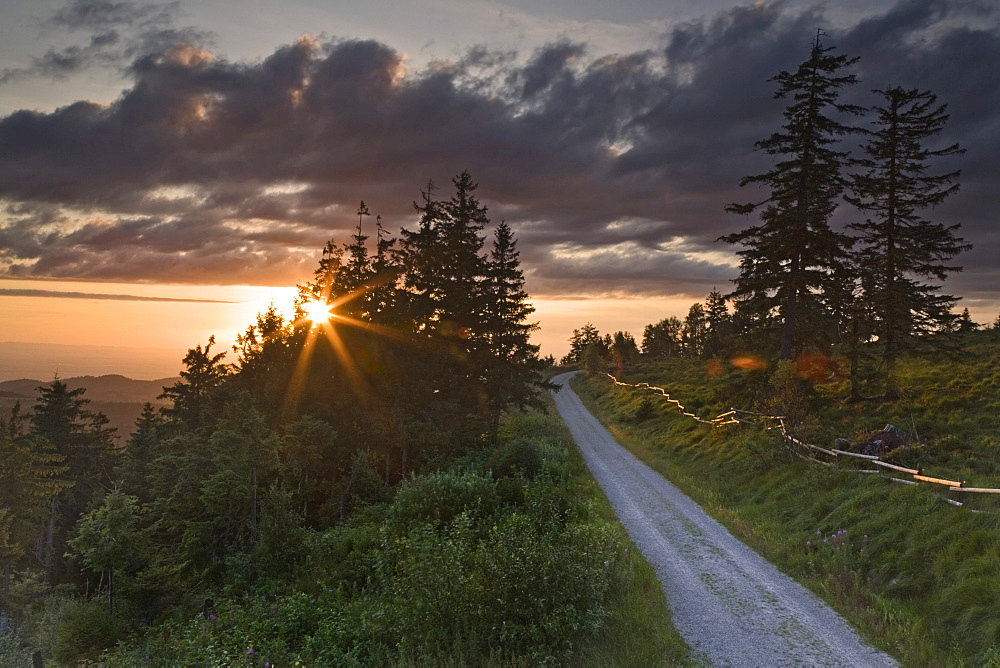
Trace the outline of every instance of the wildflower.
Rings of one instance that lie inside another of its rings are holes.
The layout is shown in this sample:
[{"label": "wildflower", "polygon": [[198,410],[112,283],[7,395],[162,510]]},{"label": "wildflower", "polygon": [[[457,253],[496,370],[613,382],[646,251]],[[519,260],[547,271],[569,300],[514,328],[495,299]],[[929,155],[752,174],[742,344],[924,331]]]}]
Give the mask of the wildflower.
[{"label": "wildflower", "polygon": [[811,541],[806,541],[806,546],[809,547],[811,546]]},{"label": "wildflower", "polygon": [[217,620],[217,616],[213,614],[212,613],[209,617],[210,620],[212,621]]},{"label": "wildflower", "polygon": [[247,655],[252,655],[254,654],[254,650],[255,649],[251,648],[247,650]]}]

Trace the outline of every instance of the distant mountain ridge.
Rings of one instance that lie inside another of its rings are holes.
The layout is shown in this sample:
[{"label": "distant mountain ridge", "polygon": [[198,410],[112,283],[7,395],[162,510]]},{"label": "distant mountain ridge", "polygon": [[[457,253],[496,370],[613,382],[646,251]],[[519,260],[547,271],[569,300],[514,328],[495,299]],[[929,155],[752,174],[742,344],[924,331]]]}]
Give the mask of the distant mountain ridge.
[{"label": "distant mountain ridge", "polygon": [[[59,379],[72,389],[82,387],[86,389],[84,398],[100,402],[133,403],[144,403],[149,402],[155,405],[168,405],[166,401],[156,398],[163,392],[163,388],[175,384],[181,377],[169,377],[152,380],[135,380],[119,374],[109,374],[98,376],[82,376]],[[38,396],[37,387],[50,385],[52,380],[45,381],[30,379],[18,379],[0,382],[0,396],[33,400]]]},{"label": "distant mountain ridge", "polygon": [[57,344],[9,341],[0,341],[0,381],[40,378],[51,380],[57,374],[64,378],[76,378],[89,375],[96,377],[125,373],[129,378],[154,379],[176,376],[183,367],[182,360],[187,350],[153,347],[105,346],[73,344]]}]

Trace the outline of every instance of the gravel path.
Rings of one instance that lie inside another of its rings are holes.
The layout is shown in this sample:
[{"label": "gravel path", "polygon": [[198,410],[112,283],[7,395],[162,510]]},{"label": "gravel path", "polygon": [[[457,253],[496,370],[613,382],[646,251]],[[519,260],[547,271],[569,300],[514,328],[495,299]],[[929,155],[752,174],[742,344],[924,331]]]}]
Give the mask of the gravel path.
[{"label": "gravel path", "polygon": [[895,666],[894,659],[864,644],[854,630],[832,609],[737,539],[682,492],[615,442],[610,433],[591,415],[568,385],[569,373],[552,379],[565,388],[554,396],[559,413],[567,423],[587,463],[629,533],[655,571],[662,584],[675,627],[696,653],[714,666],[840,665],[845,666]]}]

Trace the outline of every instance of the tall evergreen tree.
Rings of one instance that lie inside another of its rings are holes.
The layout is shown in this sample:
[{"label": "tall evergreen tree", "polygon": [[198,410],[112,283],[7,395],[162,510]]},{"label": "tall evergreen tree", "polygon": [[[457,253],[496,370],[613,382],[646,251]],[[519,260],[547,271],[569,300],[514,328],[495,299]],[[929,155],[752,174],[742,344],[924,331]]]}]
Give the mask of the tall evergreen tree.
[{"label": "tall evergreen tree", "polygon": [[485,310],[485,292],[486,260],[481,254],[486,239],[480,234],[489,220],[486,214],[486,209],[473,194],[478,187],[468,171],[464,171],[453,179],[455,193],[449,201],[442,203],[446,216],[439,225],[440,240],[438,274],[442,293],[437,303],[439,320],[443,323],[449,323],[448,334],[454,326],[458,328],[456,334],[473,339],[477,338]]},{"label": "tall evergreen tree", "polygon": [[150,464],[160,455],[161,438],[160,433],[164,417],[148,402],[144,404],[142,414],[135,420],[135,431],[131,434],[121,455],[120,465],[116,478],[122,481],[124,492],[136,495],[142,502],[150,501],[150,490],[147,478]]},{"label": "tall evergreen tree", "polygon": [[399,262],[405,269],[403,273],[403,285],[410,295],[409,304],[409,313],[416,331],[429,333],[430,324],[435,312],[436,302],[441,298],[440,289],[436,277],[436,262],[440,231],[439,226],[444,217],[441,203],[434,198],[436,188],[433,181],[428,181],[426,187],[421,193],[421,203],[414,202],[413,207],[419,215],[416,229],[412,230],[402,229],[399,253]]},{"label": "tall evergreen tree", "polygon": [[546,385],[538,374],[545,364],[538,357],[539,346],[532,344],[529,339],[531,332],[537,330],[537,325],[526,321],[536,309],[527,301],[528,295],[524,290],[524,278],[513,232],[503,220],[497,227],[486,271],[484,335],[488,356],[485,378],[490,412],[490,440],[495,439],[502,411],[509,407],[522,408],[538,404],[538,389]]},{"label": "tall evergreen tree", "polygon": [[108,418],[101,413],[95,413],[86,408],[90,401],[84,398],[85,388],[70,389],[64,381],[56,380],[49,385],[38,388],[39,398],[29,418],[32,426],[30,435],[50,444],[54,452],[62,457],[62,462],[68,469],[62,477],[70,484],[51,500],[48,526],[40,544],[46,582],[53,583],[60,579],[65,540],[69,531],[94,497],[103,491],[102,483],[110,481],[114,429],[107,428]]},{"label": "tall evergreen tree", "polygon": [[42,438],[23,435],[19,407],[16,403],[9,420],[0,420],[0,565],[2,581],[0,585],[0,628],[7,628],[3,625],[11,609],[8,593],[13,568],[20,563],[40,533],[51,511],[53,498],[73,483],[65,479],[67,468],[63,463],[64,457],[54,451],[51,445]]},{"label": "tall evergreen tree", "polygon": [[732,297],[740,301],[742,308],[752,311],[764,327],[780,326],[780,358],[789,358],[808,342],[823,338],[824,298],[833,273],[846,252],[849,238],[830,229],[829,219],[846,184],[844,171],[848,153],[835,149],[840,137],[856,131],[832,117],[834,112],[856,116],[864,110],[838,101],[841,88],[855,84],[857,77],[840,73],[858,59],[831,55],[832,47],[823,47],[818,34],[808,59],[794,72],[783,71],[771,80],[778,83],[777,99],[792,98],[785,110],[782,130],[755,144],[757,149],[780,158],[769,172],[743,178],[740,185],[757,184],[771,190],[763,202],[728,205],[727,211],[747,215],[761,208],[761,224],[721,238],[728,243],[740,245],[741,269]]},{"label": "tall evergreen tree", "polygon": [[876,107],[875,129],[869,133],[869,140],[863,147],[865,157],[858,162],[864,170],[852,178],[849,202],[871,216],[850,226],[859,233],[860,248],[856,260],[870,280],[865,281],[862,298],[874,308],[874,330],[881,352],[886,396],[896,396],[895,365],[900,355],[922,342],[933,341],[927,334],[948,329],[955,317],[951,312],[956,297],[940,293],[941,285],[929,281],[943,281],[949,273],[961,270],[947,263],[959,253],[971,247],[956,235],[957,225],[947,226],[927,220],[922,212],[939,204],[959,190],[959,171],[931,174],[931,161],[964,153],[956,143],[935,150],[928,145],[942,130],[948,118],[945,107],[931,92],[895,87],[874,91],[882,97],[882,106]]}]

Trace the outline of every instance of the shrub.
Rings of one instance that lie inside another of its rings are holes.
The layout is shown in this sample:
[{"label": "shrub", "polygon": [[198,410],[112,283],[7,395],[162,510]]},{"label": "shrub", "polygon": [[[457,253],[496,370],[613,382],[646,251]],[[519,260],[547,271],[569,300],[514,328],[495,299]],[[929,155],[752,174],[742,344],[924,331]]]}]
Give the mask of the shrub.
[{"label": "shrub", "polygon": [[26,666],[31,664],[32,658],[32,651],[28,648],[22,646],[20,636],[12,632],[8,632],[0,635],[0,666]]},{"label": "shrub", "polygon": [[81,660],[95,660],[104,652],[113,647],[127,635],[127,625],[120,616],[110,614],[103,603],[95,600],[78,599],[75,606],[70,609],[68,617],[58,627],[52,651],[53,658],[60,664],[74,664]]},{"label": "shrub", "polygon": [[490,517],[499,506],[499,499],[494,481],[488,477],[474,472],[456,472],[446,471],[414,476],[403,482],[399,487],[394,502],[391,506],[389,512],[391,526],[400,531],[426,523],[438,527],[448,524],[462,513],[477,517]]}]

